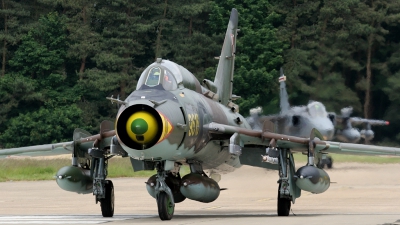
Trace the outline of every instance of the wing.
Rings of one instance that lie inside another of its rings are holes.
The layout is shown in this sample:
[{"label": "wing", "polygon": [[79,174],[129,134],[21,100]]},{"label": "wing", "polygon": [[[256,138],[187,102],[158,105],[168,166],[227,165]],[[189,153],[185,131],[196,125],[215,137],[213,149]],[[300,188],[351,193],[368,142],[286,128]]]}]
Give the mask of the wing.
[{"label": "wing", "polygon": [[273,132],[276,130],[275,123],[285,118],[279,115],[267,115],[269,116],[260,115],[261,111],[261,108],[259,107],[250,110],[250,116],[246,118],[247,121],[253,130],[262,130],[263,126],[265,126],[266,122],[269,125],[268,130]]},{"label": "wing", "polygon": [[356,125],[366,124],[375,125],[389,125],[389,121],[381,120],[367,119],[355,117],[351,117],[350,120],[351,124]]},{"label": "wing", "polygon": [[12,155],[17,155],[38,156],[47,156],[52,155],[69,154],[73,152],[73,141],[69,141],[71,142],[65,142],[53,144],[40,145],[34,146],[16,148],[6,149],[0,150],[0,157],[6,157]]},{"label": "wing", "polygon": [[363,155],[387,155],[400,156],[400,148],[369,145],[354,144],[328,141],[322,141],[322,135],[315,129],[312,130],[309,138],[303,138],[279,134],[270,132],[264,127],[262,131],[258,131],[244,128],[214,123],[210,123],[208,128],[211,135],[215,134],[227,136],[231,135],[233,137],[236,132],[238,136],[233,139],[231,138],[229,146],[231,153],[237,152],[240,147],[242,155],[241,160],[242,164],[269,168],[261,163],[261,155],[264,154],[267,147],[273,147],[279,149],[289,149],[293,152],[300,152],[305,153],[310,150],[310,146],[313,146],[312,149],[317,159],[322,156],[322,154],[330,152],[340,154]]},{"label": "wing", "polygon": [[50,144],[32,146],[15,148],[5,149],[0,150],[0,159],[12,155],[37,156],[46,156],[66,154],[77,154],[83,156],[87,153],[87,149],[91,147],[110,145],[111,141],[111,137],[115,135],[115,130],[111,129],[114,127],[114,123],[110,121],[103,121],[100,125],[100,134],[92,135],[86,131],[79,128],[75,129],[73,136],[73,141]]}]

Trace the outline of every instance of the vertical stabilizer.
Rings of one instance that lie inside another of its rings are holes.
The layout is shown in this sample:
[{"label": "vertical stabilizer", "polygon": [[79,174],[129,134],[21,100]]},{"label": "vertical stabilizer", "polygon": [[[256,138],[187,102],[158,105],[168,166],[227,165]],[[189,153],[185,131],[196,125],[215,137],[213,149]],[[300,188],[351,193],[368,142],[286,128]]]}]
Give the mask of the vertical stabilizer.
[{"label": "vertical stabilizer", "polygon": [[290,106],[288,98],[288,93],[287,95],[285,80],[286,82],[286,77],[283,72],[283,68],[280,68],[280,75],[279,79],[280,85],[280,105],[281,113],[283,113],[289,110],[290,108]]},{"label": "vertical stabilizer", "polygon": [[230,18],[223,45],[219,59],[219,61],[214,83],[218,89],[217,92],[219,99],[222,104],[227,105],[231,101],[232,95],[234,64],[236,44],[236,40],[238,21],[238,12],[234,7],[231,12]]}]

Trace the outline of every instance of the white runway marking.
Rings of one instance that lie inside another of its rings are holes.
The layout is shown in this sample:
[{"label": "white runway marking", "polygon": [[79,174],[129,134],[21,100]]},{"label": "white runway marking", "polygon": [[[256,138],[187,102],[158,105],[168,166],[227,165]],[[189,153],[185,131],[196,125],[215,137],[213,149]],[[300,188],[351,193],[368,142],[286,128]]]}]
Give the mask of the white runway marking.
[{"label": "white runway marking", "polygon": [[70,215],[66,216],[0,216],[0,224],[98,224],[110,222],[114,221],[118,221],[137,218],[150,217],[145,215],[141,216],[117,216],[109,218],[105,218],[97,215],[89,215],[85,216],[79,215]]}]

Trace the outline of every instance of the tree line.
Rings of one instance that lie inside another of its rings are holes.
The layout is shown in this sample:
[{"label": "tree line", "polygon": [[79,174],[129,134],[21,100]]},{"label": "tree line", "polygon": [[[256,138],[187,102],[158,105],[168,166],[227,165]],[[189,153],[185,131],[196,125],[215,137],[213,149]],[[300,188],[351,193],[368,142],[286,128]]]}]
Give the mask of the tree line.
[{"label": "tree line", "polygon": [[174,61],[190,70],[199,80],[214,78],[217,61],[213,58],[219,55],[231,8],[238,8],[240,32],[238,36],[234,80],[234,94],[243,97],[236,101],[242,114],[247,115],[250,108],[262,106],[265,114],[279,113],[278,70],[283,67],[286,75],[291,105],[305,104],[310,100],[317,100],[324,103],[328,111],[339,112],[342,107],[353,106],[356,116],[391,120],[391,126],[376,129],[377,140],[395,144],[400,138],[398,131],[400,120],[397,110],[400,98],[400,56],[398,35],[400,31],[400,2],[393,0],[321,0],[317,1],[279,0],[116,0],[1,0],[0,11],[1,68],[0,77],[0,147],[13,147],[57,142],[71,140],[73,130],[78,127],[85,129],[92,133],[98,132],[100,122],[105,119],[114,120],[118,109],[104,98],[112,95],[124,98],[135,89],[136,83],[142,71],[158,57]]}]

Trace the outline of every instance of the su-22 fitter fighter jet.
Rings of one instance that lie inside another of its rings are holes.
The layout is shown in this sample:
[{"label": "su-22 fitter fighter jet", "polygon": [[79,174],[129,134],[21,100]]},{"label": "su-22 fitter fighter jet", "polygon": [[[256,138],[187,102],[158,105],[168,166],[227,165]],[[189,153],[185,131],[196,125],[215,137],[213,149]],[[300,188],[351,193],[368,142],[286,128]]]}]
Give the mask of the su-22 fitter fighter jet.
[{"label": "su-22 fitter fighter jet", "polygon": [[[332,140],[334,137],[341,141],[355,143],[359,141],[361,137],[368,141],[372,140],[374,136],[374,133],[371,129],[371,125],[389,125],[388,121],[368,119],[353,117],[349,117],[352,112],[352,107],[343,108],[341,111],[341,116],[338,116],[334,113],[326,111],[325,107],[322,103],[315,101],[311,101],[305,106],[290,106],[285,82],[286,78],[281,67],[279,80],[280,84],[280,107],[281,111],[279,115],[275,115],[261,116],[261,107],[255,108],[250,110],[250,117],[246,118],[253,129],[257,130],[261,130],[265,121],[271,121],[274,125],[272,129],[278,133],[283,134],[300,137],[308,137],[312,129],[315,128],[322,134],[324,140]],[[323,168],[325,164],[330,168],[332,167],[333,159],[329,156],[324,155],[323,160],[318,165]],[[364,125],[365,129],[359,131],[351,126],[354,125]],[[335,125],[338,124],[342,129],[337,130],[335,135]]]},{"label": "su-22 fitter fighter jet", "polygon": [[326,112],[324,105],[319,102],[312,101],[306,106],[290,106],[286,89],[286,83],[285,85],[286,77],[283,73],[283,69],[281,67],[279,80],[280,84],[280,111],[279,115],[260,116],[261,112],[261,107],[252,109],[250,111],[250,115],[247,119],[253,129],[261,130],[264,122],[266,121],[270,121],[274,123],[274,128],[277,133],[300,137],[308,137],[313,128],[317,128],[323,136],[323,140],[332,140],[334,133],[334,116]]},{"label": "su-22 fitter fighter jet", "polygon": [[[62,143],[2,150],[1,155],[19,154],[42,155],[72,153],[72,165],[61,168],[56,175],[57,184],[64,190],[84,194],[93,193],[104,217],[114,216],[114,189],[112,181],[107,179],[109,158],[116,156],[130,157],[134,171],[157,169],[156,174],[148,179],[146,187],[150,195],[155,198],[160,219],[169,220],[173,217],[175,205],[187,199],[208,203],[217,199],[220,193],[218,182],[221,172],[230,172],[242,165],[248,165],[273,169],[277,170],[279,175],[278,187],[277,210],[279,216],[288,216],[291,205],[300,195],[302,190],[314,193],[321,193],[327,190],[330,184],[330,178],[325,171],[316,167],[315,163],[326,151],[347,154],[367,154],[400,155],[400,149],[394,148],[321,141],[323,137],[317,130],[313,129],[308,139],[278,134],[266,131],[267,123],[261,131],[252,130],[249,124],[238,112],[238,107],[233,103],[232,86],[237,32],[238,14],[236,8],[232,10],[214,82],[205,79],[202,86],[192,73],[176,63],[166,60],[159,59],[144,70],[138,82],[136,90],[124,100],[109,98],[112,102],[121,104],[115,124],[104,120],[100,126],[100,134],[92,135],[80,129],[76,129],[73,135],[73,141]],[[307,154],[308,163],[296,171],[293,156],[296,151]],[[191,172],[181,178],[180,171],[181,165],[189,165]],[[203,170],[207,169],[214,171],[209,178]],[[269,155],[264,155],[267,147]]]}]

